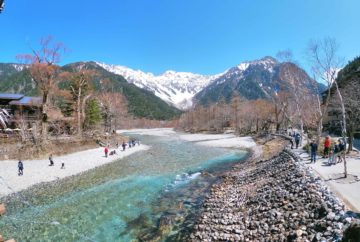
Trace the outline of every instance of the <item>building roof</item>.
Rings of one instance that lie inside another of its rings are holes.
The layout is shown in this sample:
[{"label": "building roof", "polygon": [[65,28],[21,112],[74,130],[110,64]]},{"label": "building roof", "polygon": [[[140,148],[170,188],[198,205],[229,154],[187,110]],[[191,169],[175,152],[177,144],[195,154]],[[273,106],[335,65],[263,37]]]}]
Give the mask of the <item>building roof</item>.
[{"label": "building roof", "polygon": [[11,105],[22,106],[40,106],[42,102],[42,101],[41,97],[35,97],[23,96],[22,98],[18,100],[14,100],[8,103]]},{"label": "building roof", "polygon": [[22,98],[23,97],[25,96],[23,94],[19,94],[5,93],[0,93],[0,99],[7,100],[18,100]]}]

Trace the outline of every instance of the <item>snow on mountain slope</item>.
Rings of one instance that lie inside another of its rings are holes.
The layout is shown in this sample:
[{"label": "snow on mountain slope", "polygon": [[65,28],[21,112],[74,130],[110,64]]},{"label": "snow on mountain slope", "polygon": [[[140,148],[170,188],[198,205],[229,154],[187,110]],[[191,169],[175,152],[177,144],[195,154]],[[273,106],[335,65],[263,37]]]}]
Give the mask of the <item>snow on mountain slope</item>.
[{"label": "snow on mountain slope", "polygon": [[236,91],[241,97],[252,100],[262,98],[267,99],[271,98],[274,94],[282,88],[285,89],[297,86],[301,93],[311,92],[315,91],[313,87],[317,85],[315,81],[309,77],[305,71],[293,63],[285,62],[279,62],[271,57],[267,56],[259,60],[243,62],[233,67],[213,81],[201,91],[194,96],[193,102],[197,104],[205,104],[213,102],[217,102],[223,98],[228,102]]},{"label": "snow on mountain slope", "polygon": [[141,88],[147,89],[165,101],[183,110],[191,107],[193,103],[192,98],[213,80],[220,76],[222,74],[214,75],[203,75],[186,72],[167,71],[162,74],[157,76],[152,73],[148,73],[138,70],[134,70],[124,66],[116,65],[110,65],[97,62],[98,65],[113,73],[121,75],[130,83],[132,83]]}]

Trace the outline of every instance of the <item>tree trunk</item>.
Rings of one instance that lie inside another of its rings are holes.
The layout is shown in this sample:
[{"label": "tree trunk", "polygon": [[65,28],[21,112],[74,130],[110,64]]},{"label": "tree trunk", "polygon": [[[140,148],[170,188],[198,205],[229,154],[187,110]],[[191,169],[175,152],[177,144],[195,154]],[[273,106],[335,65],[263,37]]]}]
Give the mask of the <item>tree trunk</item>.
[{"label": "tree trunk", "polygon": [[322,133],[322,127],[323,129],[322,123],[323,125],[323,115],[321,115],[319,119],[317,129],[317,133],[316,142],[318,146],[319,146]]},{"label": "tree trunk", "polygon": [[317,143],[319,146],[321,135],[322,135],[323,123],[323,119],[325,114],[326,114],[330,99],[331,90],[332,84],[329,84],[328,87],[327,95],[325,101],[325,102],[323,106],[324,107],[322,111],[321,107],[321,103],[319,95],[317,95],[318,106],[319,112],[319,120],[317,130]]},{"label": "tree trunk", "polygon": [[81,119],[82,121],[81,116],[81,88],[78,89],[77,104],[77,115],[78,131],[78,136],[81,137],[82,135],[82,124]]},{"label": "tree trunk", "polygon": [[275,116],[276,128],[276,132],[279,131],[280,127],[279,118],[278,108],[276,104],[275,105]]},{"label": "tree trunk", "polygon": [[45,142],[47,141],[48,135],[48,115],[47,117],[48,109],[48,93],[44,91],[43,93],[42,102],[43,100],[42,109],[42,118],[41,129],[41,133],[42,141]]},{"label": "tree trunk", "polygon": [[[342,136],[345,143],[345,150],[346,148],[346,133],[347,135],[346,128],[346,115],[345,108],[342,96],[339,89],[338,85],[336,81],[334,81],[336,88],[337,92],[340,102],[342,114]],[[343,155],[344,165],[344,176],[346,179],[347,175],[347,166],[346,162],[345,151]]]},{"label": "tree trunk", "polygon": [[348,149],[347,153],[348,151],[348,153],[353,150],[353,136],[354,136],[353,132],[349,132],[349,138]]}]

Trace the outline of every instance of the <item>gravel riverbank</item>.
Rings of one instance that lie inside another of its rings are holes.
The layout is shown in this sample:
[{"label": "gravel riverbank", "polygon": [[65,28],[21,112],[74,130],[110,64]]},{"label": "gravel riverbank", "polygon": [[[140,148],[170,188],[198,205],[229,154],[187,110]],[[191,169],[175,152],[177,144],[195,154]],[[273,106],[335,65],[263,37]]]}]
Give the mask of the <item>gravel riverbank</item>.
[{"label": "gravel riverbank", "polygon": [[340,200],[333,195],[320,179],[313,174],[310,170],[299,162],[297,157],[287,149],[276,156],[265,161],[261,160],[251,164],[247,163],[237,167],[223,176],[222,182],[213,186],[210,194],[204,202],[201,214],[189,238],[190,241],[336,241],[341,239],[344,230],[352,221],[351,213],[345,211],[345,207]]}]

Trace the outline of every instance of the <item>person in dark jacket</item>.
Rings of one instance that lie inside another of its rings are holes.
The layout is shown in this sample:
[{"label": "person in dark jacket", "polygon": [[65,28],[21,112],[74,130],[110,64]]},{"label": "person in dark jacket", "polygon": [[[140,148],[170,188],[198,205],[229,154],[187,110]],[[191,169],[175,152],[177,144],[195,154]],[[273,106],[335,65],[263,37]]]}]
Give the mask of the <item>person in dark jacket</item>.
[{"label": "person in dark jacket", "polygon": [[316,140],[312,140],[312,142],[310,144],[311,158],[311,162],[314,163],[316,162],[316,155],[318,147],[318,146],[315,141]]},{"label": "person in dark jacket", "polygon": [[123,151],[125,151],[126,145],[126,143],[124,141],[122,144]]},{"label": "person in dark jacket", "polygon": [[297,150],[300,142],[301,137],[299,133],[296,133],[295,138],[296,148]]},{"label": "person in dark jacket", "polygon": [[295,148],[294,147],[294,143],[293,138],[294,137],[290,136],[290,139],[291,149]]},{"label": "person in dark jacket", "polygon": [[338,159],[338,163],[342,162],[344,159],[345,155],[346,145],[343,139],[339,139],[338,142],[338,147],[339,151],[337,155]]},{"label": "person in dark jacket", "polygon": [[23,161],[19,160],[18,165],[18,176],[22,176],[23,175],[23,171],[24,167],[22,162]]},{"label": "person in dark jacket", "polygon": [[54,163],[52,154],[50,154],[49,158],[49,162],[50,162],[49,166],[54,166]]}]

